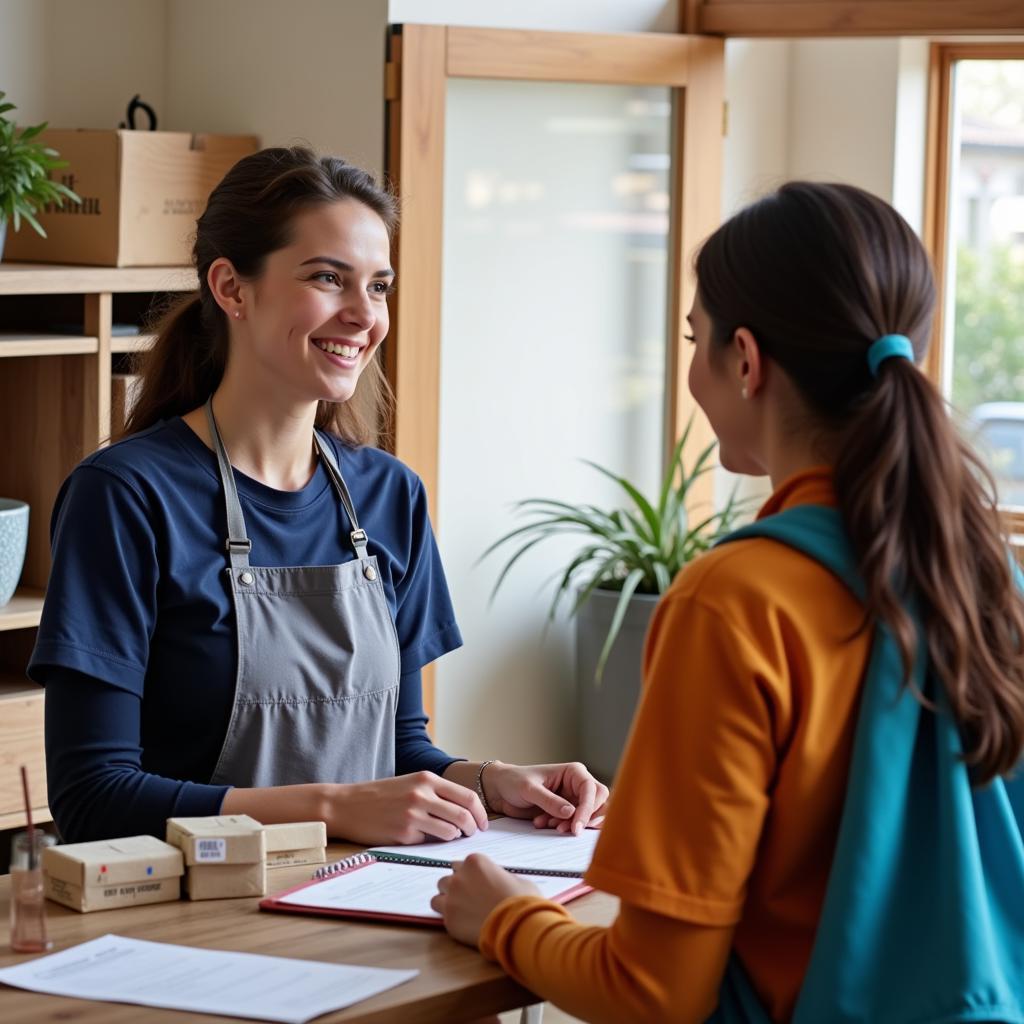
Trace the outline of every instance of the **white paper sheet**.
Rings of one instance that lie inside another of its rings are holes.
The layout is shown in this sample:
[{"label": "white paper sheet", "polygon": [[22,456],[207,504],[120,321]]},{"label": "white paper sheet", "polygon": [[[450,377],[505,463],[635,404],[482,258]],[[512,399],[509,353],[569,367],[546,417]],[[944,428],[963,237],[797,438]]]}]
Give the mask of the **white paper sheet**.
[{"label": "white paper sheet", "polygon": [[363,967],[197,948],[132,939],[110,934],[16,966],[0,969],[0,983],[41,993],[300,1024],[333,1010],[341,1009],[405,982],[417,975],[418,971]]},{"label": "white paper sheet", "polygon": [[579,836],[567,835],[548,829],[535,829],[532,822],[508,818],[500,818],[489,822],[489,828],[471,836],[444,842],[434,842],[413,846],[399,846],[377,847],[369,852],[408,858],[430,859],[443,865],[463,859],[471,853],[485,854],[505,868],[556,871],[582,876],[589,866],[600,832],[586,828]]},{"label": "white paper sheet", "polygon": [[[319,907],[440,918],[430,907],[430,901],[437,891],[438,879],[451,873],[450,869],[379,861],[347,873],[333,876],[315,885],[279,898],[278,902],[300,906]],[[577,883],[566,877],[531,876],[530,880],[538,885],[544,897],[553,898]]]}]

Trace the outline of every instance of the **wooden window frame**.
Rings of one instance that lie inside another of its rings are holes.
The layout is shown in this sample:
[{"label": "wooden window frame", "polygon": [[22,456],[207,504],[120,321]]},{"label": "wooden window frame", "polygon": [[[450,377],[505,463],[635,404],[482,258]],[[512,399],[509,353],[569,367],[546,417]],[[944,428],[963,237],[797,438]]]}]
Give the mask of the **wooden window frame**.
[{"label": "wooden window frame", "polygon": [[725,36],[794,38],[805,37],[920,36],[1024,32],[1024,8],[1002,0],[843,0],[681,0],[681,19],[685,30]]},{"label": "wooden window frame", "polygon": [[[389,432],[395,454],[414,469],[425,482],[432,519],[437,523],[441,314],[445,114],[447,81],[458,78],[671,87],[674,91],[671,152],[672,184],[669,245],[670,265],[666,366],[666,440],[677,438],[695,407],[685,385],[692,351],[683,339],[695,288],[690,263],[696,247],[720,222],[724,105],[724,41],[713,37],[666,34],[601,34],[489,29],[405,24],[390,33],[385,88],[387,103],[387,174],[399,197],[403,216],[394,252],[398,286],[392,305],[392,328],[384,350],[384,369],[398,401]],[[714,438],[705,418],[698,417],[688,443],[697,452]],[[707,473],[693,495],[694,505],[711,502],[713,481]],[[429,715],[433,709],[433,673],[424,672],[424,701]]]},{"label": "wooden window frame", "polygon": [[933,42],[929,53],[927,127],[923,226],[922,237],[932,262],[937,290],[937,302],[931,341],[924,370],[936,386],[941,386],[945,352],[945,317],[947,294],[947,261],[950,199],[949,190],[954,155],[951,150],[952,136],[951,110],[953,65],[958,61],[966,59],[989,60],[1011,59],[1024,61],[1024,40],[1011,42]]},{"label": "wooden window frame", "polygon": [[[922,236],[932,262],[937,290],[937,302],[931,340],[924,370],[937,387],[942,387],[942,370],[945,360],[945,316],[947,296],[947,257],[950,221],[949,212],[951,198],[949,194],[952,166],[952,76],[954,63],[963,59],[990,60],[1024,60],[1024,40],[1009,42],[934,42],[930,48],[929,69],[924,215]],[[1024,564],[1024,508],[1005,506],[1000,511],[1012,546],[1020,561]]]}]

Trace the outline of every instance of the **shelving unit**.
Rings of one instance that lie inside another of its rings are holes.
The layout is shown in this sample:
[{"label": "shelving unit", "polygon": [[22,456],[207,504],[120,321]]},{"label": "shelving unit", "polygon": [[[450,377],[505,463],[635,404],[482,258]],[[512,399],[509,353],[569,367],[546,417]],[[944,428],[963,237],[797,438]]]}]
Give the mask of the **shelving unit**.
[{"label": "shelving unit", "polygon": [[24,673],[35,641],[49,569],[49,517],[60,485],[77,462],[106,441],[111,432],[111,389],[115,358],[147,349],[154,341],[152,334],[113,335],[114,316],[141,324],[139,314],[168,293],[194,290],[198,284],[193,270],[182,267],[128,268],[87,267],[0,262],[0,435],[5,442],[0,462],[0,496],[26,500],[30,506],[28,547],[21,584],[13,599],[0,610],[0,830],[25,825],[18,766],[27,765],[36,821],[47,821],[42,689],[27,679]]}]

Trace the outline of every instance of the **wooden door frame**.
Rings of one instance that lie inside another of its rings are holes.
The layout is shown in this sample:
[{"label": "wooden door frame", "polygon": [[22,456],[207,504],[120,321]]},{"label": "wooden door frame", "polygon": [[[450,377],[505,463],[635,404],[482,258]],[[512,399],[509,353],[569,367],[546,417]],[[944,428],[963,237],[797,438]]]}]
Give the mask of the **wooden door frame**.
[{"label": "wooden door frame", "polygon": [[[686,386],[691,350],[683,339],[694,290],[691,260],[698,243],[720,224],[722,153],[724,126],[724,40],[709,37],[668,34],[605,34],[489,29],[405,24],[391,27],[385,87],[387,103],[387,174],[401,203],[402,219],[394,254],[398,285],[392,306],[392,329],[384,351],[385,370],[398,402],[390,433],[395,454],[414,469],[425,483],[432,520],[437,521],[443,210],[446,87],[449,79],[466,78],[669,87],[675,91],[672,131],[672,198],[670,220],[670,281],[666,365],[666,440],[678,436],[695,407]],[[691,456],[713,438],[710,428],[701,415],[690,435]],[[707,473],[694,494],[694,504],[711,501],[713,481]],[[433,675],[424,673],[425,707],[433,711]]]}]

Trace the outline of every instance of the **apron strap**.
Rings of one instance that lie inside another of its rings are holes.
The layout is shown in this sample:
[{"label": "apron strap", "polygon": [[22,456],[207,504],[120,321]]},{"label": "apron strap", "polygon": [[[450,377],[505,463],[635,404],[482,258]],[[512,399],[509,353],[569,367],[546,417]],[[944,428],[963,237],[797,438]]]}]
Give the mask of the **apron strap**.
[{"label": "apron strap", "polygon": [[232,569],[249,568],[249,555],[252,545],[247,536],[232,469],[213,413],[211,395],[204,407],[217,459],[225,500],[228,535],[226,548]]},{"label": "apron strap", "polygon": [[338,493],[352,527],[350,539],[358,560],[367,560],[368,535],[359,525],[353,502],[330,444],[322,439],[319,431],[314,430],[314,443],[328,474]]}]

